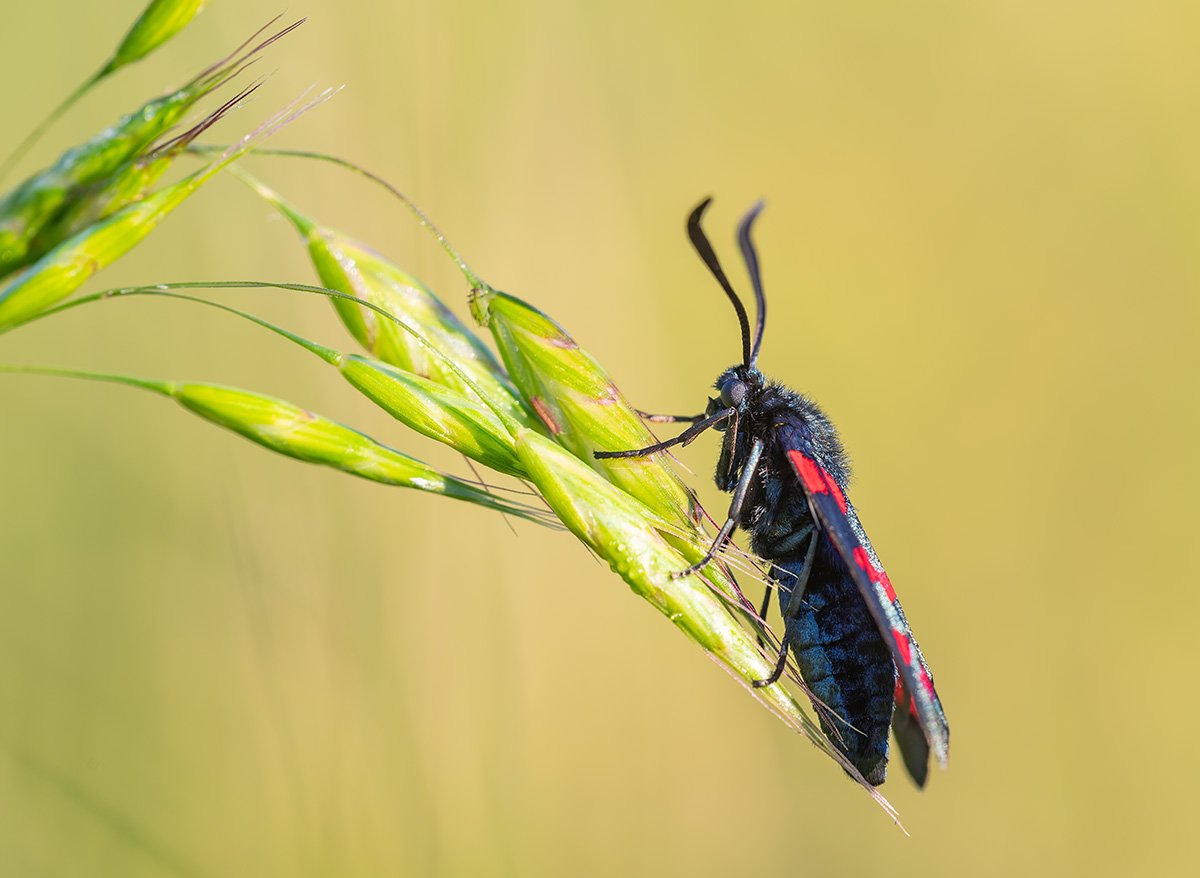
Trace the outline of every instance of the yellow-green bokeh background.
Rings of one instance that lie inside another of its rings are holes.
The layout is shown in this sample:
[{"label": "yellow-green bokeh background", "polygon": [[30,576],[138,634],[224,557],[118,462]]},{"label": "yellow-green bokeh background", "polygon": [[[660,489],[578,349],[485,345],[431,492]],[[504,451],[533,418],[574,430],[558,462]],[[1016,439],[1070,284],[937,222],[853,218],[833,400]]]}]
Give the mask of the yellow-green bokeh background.
[{"label": "yellow-green bokeh background", "polygon": [[[739,349],[730,309],[685,242],[682,219],[699,196],[717,195],[709,229],[730,259],[735,217],[760,194],[771,202],[758,231],[771,305],[763,369],[814,395],[837,420],[858,467],[853,496],[931,660],[953,729],[952,768],[918,794],[897,769],[885,788],[913,835],[906,839],[840,771],[771,717],[571,539],[438,499],[384,488],[277,457],[135,391],[29,377],[0,377],[0,867],[2,875],[1034,875],[1183,874],[1189,869],[1196,769],[1197,282],[1200,278],[1200,60],[1195,6],[1168,2],[381,3],[306,0],[290,10],[311,20],[260,66],[276,72],[255,102],[218,129],[231,138],[311,82],[348,87],[278,139],[355,158],[401,185],[432,214],[484,277],[548,310],[609,368],[640,407],[692,410]],[[115,301],[0,338],[0,359],[242,384],[323,411],[460,472],[456,459],[391,425],[311,357],[228,317],[162,301]],[[96,285],[213,278],[312,279],[293,232],[232,179],[217,179]],[[6,4],[0,151],[7,150],[118,41],[141,2]],[[395,202],[337,170],[259,158],[253,166],[309,212],[380,246],[463,309],[465,284]],[[121,73],[52,131],[43,158],[203,66],[279,9],[275,2],[215,3],[163,53]],[[346,343],[324,302],[251,291],[231,297],[325,342]],[[707,478],[716,444],[707,438],[682,453],[712,509],[721,505]]]}]

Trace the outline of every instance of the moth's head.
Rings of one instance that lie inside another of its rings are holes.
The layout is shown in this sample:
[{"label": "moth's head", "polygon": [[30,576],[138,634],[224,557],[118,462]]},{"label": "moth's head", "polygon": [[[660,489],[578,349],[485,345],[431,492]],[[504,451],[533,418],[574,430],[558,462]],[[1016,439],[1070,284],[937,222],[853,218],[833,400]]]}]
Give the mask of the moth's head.
[{"label": "moth's head", "polygon": [[[736,365],[726,370],[719,376],[714,385],[718,395],[709,399],[706,415],[710,416],[729,409],[735,409],[739,417],[747,412],[757,400],[764,387],[764,378],[757,369],[743,365]],[[715,425],[716,429],[724,431],[731,422],[727,421]]]}]

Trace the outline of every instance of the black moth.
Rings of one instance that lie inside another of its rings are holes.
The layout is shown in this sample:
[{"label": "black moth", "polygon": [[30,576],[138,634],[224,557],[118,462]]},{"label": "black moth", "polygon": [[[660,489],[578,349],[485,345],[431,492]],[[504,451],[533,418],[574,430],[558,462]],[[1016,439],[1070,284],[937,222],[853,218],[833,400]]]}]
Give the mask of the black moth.
[{"label": "black moth", "polygon": [[[948,753],[948,726],[928,668],[889,581],[845,493],[851,473],[834,425],[811,400],[766,378],[755,368],[765,326],[766,304],[751,229],[763,205],[757,205],[740,221],[737,238],[755,294],[757,310],[753,341],[746,309],[730,284],[700,224],[711,198],[695,207],[687,222],[689,239],[734,306],[742,334],[742,362],[724,371],[714,384],[719,396],[710,399],[705,414],[696,416],[646,416],[653,420],[695,422],[679,436],[643,449],[595,453],[597,458],[643,456],[688,443],[711,427],[725,434],[714,479],[721,490],[734,493],[728,517],[703,560],[686,574],[711,561],[738,526],[750,532],[752,551],[770,563],[769,575],[778,591],[785,630],[773,675],[755,685],[773,684],[785,671],[789,647],[812,698],[824,734],[872,786],[881,784],[886,776],[889,726],[894,730],[906,768],[920,787],[926,780],[930,749],[944,768]],[[766,617],[772,591],[769,587],[759,615]]]}]

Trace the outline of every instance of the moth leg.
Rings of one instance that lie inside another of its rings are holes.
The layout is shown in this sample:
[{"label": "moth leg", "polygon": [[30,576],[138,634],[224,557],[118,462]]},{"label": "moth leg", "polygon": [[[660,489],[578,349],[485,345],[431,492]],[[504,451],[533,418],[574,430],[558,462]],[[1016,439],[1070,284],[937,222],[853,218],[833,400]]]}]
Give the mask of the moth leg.
[{"label": "moth leg", "polygon": [[753,688],[762,688],[773,684],[779,680],[785,670],[787,661],[789,646],[785,636],[776,663],[771,673],[768,678],[752,681]]},{"label": "moth leg", "polygon": [[596,459],[629,458],[646,456],[677,445],[687,445],[706,430],[734,415],[737,409],[729,408],[702,419],[676,437],[640,449],[621,451],[594,451],[593,455]]},{"label": "moth leg", "polygon": [[794,616],[800,602],[803,598],[812,569],[814,561],[816,548],[820,537],[820,531],[813,529],[811,535],[802,570],[791,590],[785,606],[781,600],[781,612],[785,621]]},{"label": "moth leg", "polygon": [[744,502],[762,454],[764,446],[762,439],[755,439],[747,456],[742,473],[733,497],[727,518],[710,547],[700,561],[686,569],[672,575],[673,578],[681,578],[696,572],[711,562],[718,552],[730,537],[740,517]]},{"label": "moth leg", "polygon": [[656,414],[643,411],[639,409],[635,409],[636,414],[644,420],[656,423],[697,422],[704,419],[705,414],[677,416],[677,415]]},{"label": "moth leg", "polygon": [[[764,597],[758,612],[759,617],[764,623],[771,603],[771,598],[773,591],[772,587],[769,583],[765,588]],[[765,639],[760,631],[756,638],[756,643],[760,649],[765,648]]]},{"label": "moth leg", "polygon": [[766,679],[753,681],[752,685],[757,689],[776,683],[785,670],[789,648],[789,639],[787,633],[787,621],[794,616],[798,603],[803,597],[812,568],[820,532],[812,530],[803,568],[791,588],[785,606],[782,595],[780,601],[785,627],[780,650],[774,667],[770,676]]},{"label": "moth leg", "polygon": [[[772,542],[769,554],[776,556],[783,554],[802,544],[809,537],[813,530],[813,525],[807,525],[799,531],[795,531],[783,539]],[[764,596],[758,614],[759,618],[765,622],[770,607],[772,594],[778,585],[772,586],[769,582],[765,589]],[[756,638],[759,648],[765,647],[765,641],[761,634]],[[774,569],[773,564],[767,573]],[[781,613],[783,610],[783,605],[781,601]]]},{"label": "moth leg", "polygon": [[[774,589],[769,583],[765,589],[764,596],[758,611],[759,618],[765,621],[767,615],[771,604],[771,597]],[[759,646],[763,645],[760,638]]]}]

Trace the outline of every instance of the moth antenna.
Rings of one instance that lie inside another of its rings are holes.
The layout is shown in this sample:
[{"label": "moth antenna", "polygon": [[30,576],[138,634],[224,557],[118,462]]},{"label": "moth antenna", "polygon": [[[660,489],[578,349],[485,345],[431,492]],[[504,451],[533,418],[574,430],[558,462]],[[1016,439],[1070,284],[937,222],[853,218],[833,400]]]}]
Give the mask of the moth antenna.
[{"label": "moth antenna", "polygon": [[765,202],[760,200],[748,211],[739,223],[737,234],[738,243],[752,284],[756,302],[756,317],[754,339],[748,363],[751,368],[755,367],[759,353],[765,328],[766,304],[763,288],[759,260],[751,235],[752,226],[764,208]]},{"label": "moth antenna", "polygon": [[687,222],[687,230],[691,243],[727,295],[734,307],[738,318],[742,337],[743,357],[743,364],[749,367],[752,361],[752,352],[748,317],[744,306],[730,284],[708,239],[700,225],[702,216],[713,200],[709,197],[700,202],[691,213]]}]

